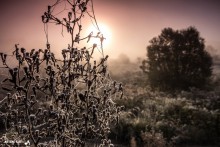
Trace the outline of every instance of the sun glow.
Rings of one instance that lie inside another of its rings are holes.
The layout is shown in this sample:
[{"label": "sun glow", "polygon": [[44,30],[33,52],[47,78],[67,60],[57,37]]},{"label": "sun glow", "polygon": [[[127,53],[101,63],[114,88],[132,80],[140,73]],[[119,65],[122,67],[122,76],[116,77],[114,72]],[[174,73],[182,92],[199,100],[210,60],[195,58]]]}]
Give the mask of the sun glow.
[{"label": "sun glow", "polygon": [[[98,28],[93,25],[89,26],[87,31],[89,35],[91,32],[92,34],[92,36],[96,36],[99,32],[99,36],[100,35],[104,37],[103,44],[102,44],[104,49],[108,48],[111,42],[111,36],[112,36],[110,28],[106,25],[101,23],[98,23],[99,31]],[[94,44],[94,43],[98,45],[99,46],[101,46],[101,43],[100,38],[91,38],[90,43]]]}]

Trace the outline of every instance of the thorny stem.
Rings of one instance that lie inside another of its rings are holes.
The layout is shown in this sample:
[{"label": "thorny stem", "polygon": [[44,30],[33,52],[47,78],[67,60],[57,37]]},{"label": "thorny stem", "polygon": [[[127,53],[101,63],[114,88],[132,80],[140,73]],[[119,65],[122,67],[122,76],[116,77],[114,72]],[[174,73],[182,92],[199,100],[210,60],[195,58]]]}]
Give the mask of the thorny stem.
[{"label": "thorny stem", "polygon": [[37,146],[36,143],[36,142],[33,136],[32,132],[31,128],[32,130],[31,120],[30,119],[30,115],[28,103],[28,93],[30,86],[30,84],[29,84],[26,92],[25,95],[26,99],[25,97],[25,105],[26,115],[28,119],[28,128],[31,139],[33,142],[35,146]]}]

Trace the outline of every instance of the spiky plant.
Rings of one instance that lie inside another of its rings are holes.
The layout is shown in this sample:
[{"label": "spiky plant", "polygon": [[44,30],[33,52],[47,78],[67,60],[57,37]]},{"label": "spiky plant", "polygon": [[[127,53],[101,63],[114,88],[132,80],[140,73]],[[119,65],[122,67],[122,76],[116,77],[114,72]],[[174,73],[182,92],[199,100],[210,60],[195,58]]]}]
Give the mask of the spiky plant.
[{"label": "spiky plant", "polygon": [[[66,29],[71,38],[71,41],[67,48],[61,50],[62,59],[58,59],[52,51],[52,47],[49,43],[47,34],[47,40],[46,49],[33,49],[29,51],[24,48],[20,48],[18,44],[15,45],[15,49],[10,58],[16,59],[16,65],[10,66],[8,63],[8,55],[4,53],[0,53],[3,68],[7,69],[9,76],[2,81],[2,89],[8,92],[7,96],[0,101],[0,117],[4,122],[5,125],[1,140],[7,142],[8,140],[19,141],[28,141],[35,146],[46,145],[53,146],[85,146],[92,142],[102,146],[113,146],[108,136],[110,132],[110,125],[117,123],[122,107],[115,104],[113,99],[123,96],[123,89],[122,84],[111,80],[107,67],[107,63],[108,56],[104,56],[103,47],[104,35],[99,31],[95,36],[91,33],[85,37],[81,37],[81,32],[84,28],[80,21],[87,15],[93,20],[98,28],[94,13],[92,0],[77,0],[73,1],[65,0],[58,0],[55,4],[48,6],[47,10],[42,16],[42,21],[47,28],[49,23],[55,23]],[[53,13],[56,6],[63,2],[71,8],[60,12],[67,12],[67,18],[59,18]],[[77,48],[77,47],[84,39],[88,42],[94,38],[100,39],[100,44],[94,44],[90,47]],[[92,57],[97,50],[100,51],[102,57],[100,61],[97,61]]]}]

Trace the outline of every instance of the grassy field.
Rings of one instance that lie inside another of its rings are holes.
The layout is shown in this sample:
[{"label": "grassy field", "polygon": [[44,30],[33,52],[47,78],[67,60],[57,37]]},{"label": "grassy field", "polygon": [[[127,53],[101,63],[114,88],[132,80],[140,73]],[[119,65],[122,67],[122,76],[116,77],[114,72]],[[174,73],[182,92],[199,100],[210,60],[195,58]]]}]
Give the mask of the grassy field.
[{"label": "grassy field", "polygon": [[[125,110],[121,116],[121,120],[118,125],[113,127],[111,136],[113,140],[117,140],[126,146],[183,146],[216,146],[220,145],[220,89],[219,70],[215,65],[213,80],[212,84],[207,86],[209,86],[208,90],[201,90],[194,88],[188,91],[180,91],[169,93],[153,90],[148,86],[147,78],[138,68],[138,64],[129,62],[125,59],[120,61],[120,64],[113,64],[110,67],[111,70],[117,72],[112,72],[113,78],[119,80],[124,84],[125,94],[124,99],[115,101],[120,105],[125,105]],[[114,65],[120,65],[115,68]]]}]

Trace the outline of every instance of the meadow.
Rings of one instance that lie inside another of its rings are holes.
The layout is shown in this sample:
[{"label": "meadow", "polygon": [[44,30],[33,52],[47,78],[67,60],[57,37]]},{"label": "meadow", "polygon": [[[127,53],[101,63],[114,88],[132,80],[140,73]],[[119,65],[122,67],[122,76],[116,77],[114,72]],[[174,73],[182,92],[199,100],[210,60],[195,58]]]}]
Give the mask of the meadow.
[{"label": "meadow", "polygon": [[220,89],[219,70],[216,65],[213,72],[215,75],[210,85],[207,85],[207,90],[203,90],[192,88],[188,91],[163,92],[151,89],[148,85],[147,77],[138,67],[141,61],[131,62],[126,56],[122,55],[119,60],[112,61],[113,65],[109,67],[112,71],[112,76],[123,83],[125,87],[125,95],[124,99],[119,99],[115,102],[119,105],[125,105],[125,110],[121,116],[120,123],[112,128],[112,132],[111,135],[112,139],[126,146],[158,146],[219,146],[220,134]]}]

